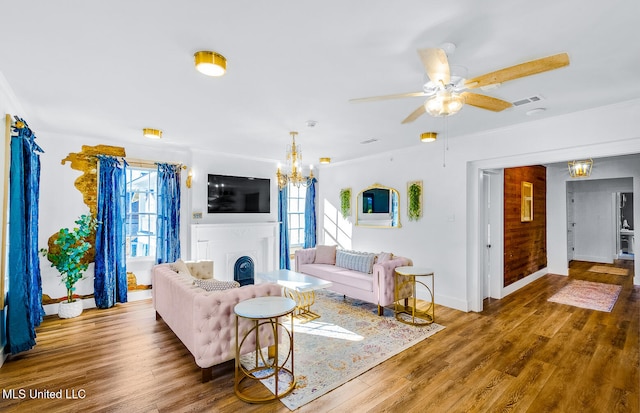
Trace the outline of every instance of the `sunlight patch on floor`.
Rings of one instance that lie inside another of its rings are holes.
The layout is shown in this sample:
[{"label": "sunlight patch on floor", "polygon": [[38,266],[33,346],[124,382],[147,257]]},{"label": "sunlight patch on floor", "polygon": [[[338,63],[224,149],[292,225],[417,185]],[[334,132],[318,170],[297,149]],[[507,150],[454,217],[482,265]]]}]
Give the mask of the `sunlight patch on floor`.
[{"label": "sunlight patch on floor", "polygon": [[296,334],[306,334],[322,336],[345,340],[352,341],[360,341],[364,339],[364,337],[337,325],[316,320],[308,321],[304,321],[294,320],[294,330]]}]

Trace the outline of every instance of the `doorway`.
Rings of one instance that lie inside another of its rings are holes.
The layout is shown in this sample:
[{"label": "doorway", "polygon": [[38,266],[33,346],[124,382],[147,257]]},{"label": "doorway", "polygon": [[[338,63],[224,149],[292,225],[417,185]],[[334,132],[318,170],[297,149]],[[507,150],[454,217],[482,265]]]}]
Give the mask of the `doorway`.
[{"label": "doorway", "polygon": [[635,248],[634,220],[633,211],[633,192],[618,192],[616,195],[616,243],[617,259],[634,260]]},{"label": "doorway", "polygon": [[[623,230],[623,215],[628,218],[633,216],[633,206],[629,206],[629,201],[633,192],[633,178],[612,178],[610,179],[596,179],[567,182],[566,192],[567,200],[567,255],[568,261],[574,260],[603,263],[613,263],[615,259],[625,258],[632,259],[633,241],[633,232],[631,225]],[[620,207],[625,204],[624,212]]]}]

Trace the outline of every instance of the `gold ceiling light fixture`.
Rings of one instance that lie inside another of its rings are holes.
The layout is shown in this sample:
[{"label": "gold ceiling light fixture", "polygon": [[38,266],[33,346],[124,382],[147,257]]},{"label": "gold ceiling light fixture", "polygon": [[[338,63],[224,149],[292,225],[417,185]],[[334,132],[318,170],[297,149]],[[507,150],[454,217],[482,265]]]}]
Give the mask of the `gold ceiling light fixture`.
[{"label": "gold ceiling light fixture", "polygon": [[288,185],[292,184],[297,187],[306,187],[310,185],[313,177],[312,164],[310,167],[310,173],[308,177],[303,176],[302,171],[302,155],[300,146],[296,143],[295,138],[298,132],[292,131],[290,134],[292,138],[292,144],[287,148],[286,161],[287,165],[284,174],[281,170],[280,165],[278,165],[277,174],[277,180],[279,189],[282,189]]},{"label": "gold ceiling light fixture", "polygon": [[323,157],[319,158],[319,163],[322,164],[330,164],[331,162],[331,158],[329,157]]},{"label": "gold ceiling light fixture", "polygon": [[147,128],[143,128],[143,136],[150,139],[161,139],[162,137],[162,131],[157,129]]},{"label": "gold ceiling light fixture", "polygon": [[218,53],[210,51],[197,51],[194,55],[196,69],[201,73],[208,76],[217,77],[224,75],[226,72],[227,61],[225,57]]},{"label": "gold ceiling light fixture", "polygon": [[590,177],[593,165],[593,159],[588,159],[586,160],[576,160],[568,162],[568,167],[570,175],[573,178]]},{"label": "gold ceiling light fixture", "polygon": [[436,141],[437,137],[437,133],[435,132],[426,132],[421,134],[420,138],[422,142],[432,142]]}]

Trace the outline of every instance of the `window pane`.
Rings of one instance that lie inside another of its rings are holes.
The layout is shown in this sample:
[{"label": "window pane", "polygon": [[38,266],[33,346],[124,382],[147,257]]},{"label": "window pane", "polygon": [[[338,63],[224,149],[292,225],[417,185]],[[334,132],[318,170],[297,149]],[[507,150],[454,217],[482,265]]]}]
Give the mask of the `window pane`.
[{"label": "window pane", "polygon": [[126,200],[127,204],[125,221],[126,225],[126,244],[127,256],[132,257],[142,257],[155,255],[157,206],[156,201],[156,191],[157,171],[154,169],[136,168],[127,168],[127,189]]}]

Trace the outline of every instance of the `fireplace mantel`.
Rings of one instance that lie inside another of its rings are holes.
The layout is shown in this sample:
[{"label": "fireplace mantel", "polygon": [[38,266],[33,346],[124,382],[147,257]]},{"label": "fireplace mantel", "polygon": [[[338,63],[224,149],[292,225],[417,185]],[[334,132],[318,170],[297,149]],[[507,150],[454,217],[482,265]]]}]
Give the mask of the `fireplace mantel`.
[{"label": "fireplace mantel", "polygon": [[237,259],[244,256],[251,257],[255,263],[256,271],[261,272],[273,271],[278,268],[279,222],[267,222],[263,223],[235,223],[213,224],[197,224],[191,225],[191,260],[214,260],[214,278],[221,280],[233,280],[233,267]]}]

